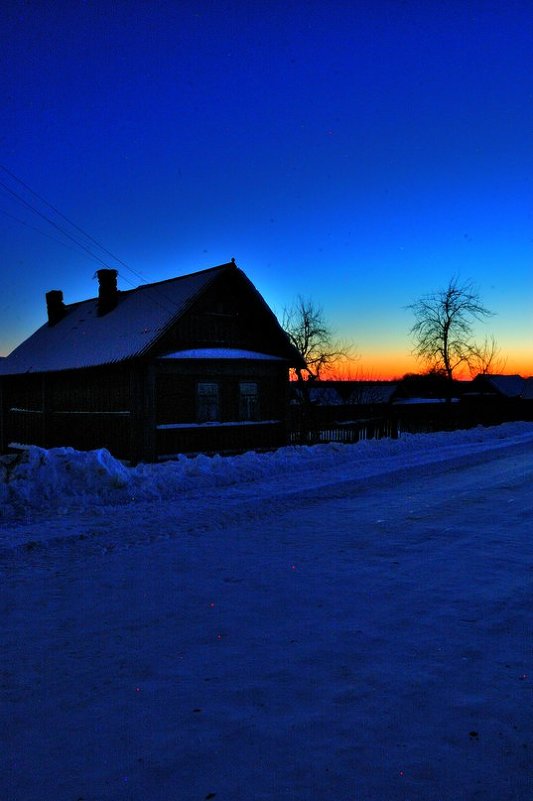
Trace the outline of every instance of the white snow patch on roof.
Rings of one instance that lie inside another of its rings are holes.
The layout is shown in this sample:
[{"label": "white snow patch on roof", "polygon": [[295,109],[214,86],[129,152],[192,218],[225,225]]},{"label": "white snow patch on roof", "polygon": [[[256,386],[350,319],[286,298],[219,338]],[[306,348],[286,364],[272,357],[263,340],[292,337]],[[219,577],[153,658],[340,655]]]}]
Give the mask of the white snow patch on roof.
[{"label": "white snow patch on roof", "polygon": [[348,404],[361,405],[384,404],[389,402],[397,388],[397,383],[376,383],[364,385],[354,388],[348,400]]},{"label": "white snow patch on roof", "polygon": [[500,393],[508,397],[520,397],[524,389],[525,379],[517,374],[512,375],[488,375],[485,377],[488,383],[494,387]]},{"label": "white snow patch on roof", "polygon": [[308,391],[310,402],[319,406],[335,406],[343,404],[343,400],[336,388],[332,387],[311,386]]},{"label": "white snow patch on roof", "polygon": [[196,348],[176,351],[162,356],[159,358],[168,359],[235,359],[258,360],[285,361],[282,357],[272,355],[243,349],[225,348]]}]

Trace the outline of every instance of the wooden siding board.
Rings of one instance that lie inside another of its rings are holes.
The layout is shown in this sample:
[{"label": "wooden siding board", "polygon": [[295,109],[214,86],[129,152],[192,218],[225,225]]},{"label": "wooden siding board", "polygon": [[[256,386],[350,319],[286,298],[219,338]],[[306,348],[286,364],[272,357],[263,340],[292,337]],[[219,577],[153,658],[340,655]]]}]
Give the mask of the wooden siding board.
[{"label": "wooden siding board", "polygon": [[156,383],[157,405],[156,419],[158,424],[183,423],[196,423],[196,387],[199,382],[214,381],[220,385],[220,398],[221,422],[239,421],[239,385],[241,381],[253,381],[258,384],[259,390],[260,419],[278,419],[286,417],[285,385],[288,381],[288,371],[285,365],[279,363],[242,361],[236,362],[202,360],[197,362],[192,361],[159,363]]},{"label": "wooden siding board", "polygon": [[53,403],[55,411],[98,412],[116,412],[129,410],[130,406],[129,385],[129,369],[122,365],[118,365],[114,368],[101,368],[79,371],[67,371],[53,374]]},{"label": "wooden siding board", "polygon": [[290,359],[292,355],[290,346],[276,319],[257,291],[239,270],[232,274],[221,275],[170,329],[158,343],[152,355],[161,354],[179,349],[212,346],[242,348],[281,356]]},{"label": "wooden siding board", "polygon": [[133,365],[129,374],[131,407],[131,415],[129,445],[129,455],[130,461],[134,464],[142,460],[143,456],[142,450],[143,436],[143,418],[142,414],[143,400],[143,395],[142,378],[138,365]]},{"label": "wooden siding board", "polygon": [[50,381],[47,374],[41,374],[41,424],[42,428],[41,433],[41,441],[44,448],[49,447],[53,437],[51,439],[51,390]]},{"label": "wooden siding board", "polygon": [[157,451],[162,457],[178,453],[221,453],[238,452],[260,448],[267,449],[278,447],[286,443],[283,423],[274,422],[266,423],[261,422],[237,425],[215,425],[197,426],[189,428],[163,429],[157,429]]},{"label": "wooden siding board", "polygon": [[156,433],[156,367],[152,364],[148,364],[142,372],[142,381],[143,425],[142,423],[143,436],[142,455],[144,460],[152,462],[156,460],[157,456]]},{"label": "wooden siding board", "polygon": [[8,447],[7,417],[7,408],[6,397],[5,382],[0,378],[0,453],[6,452]]},{"label": "wooden siding board", "polygon": [[27,445],[34,444],[44,447],[68,446],[85,448],[107,447],[115,453],[122,455],[125,429],[129,427],[130,398],[124,387],[123,368],[118,368],[117,373],[110,369],[38,374],[27,376],[15,376],[3,381],[5,389],[4,412],[5,438],[8,442],[19,442]]}]

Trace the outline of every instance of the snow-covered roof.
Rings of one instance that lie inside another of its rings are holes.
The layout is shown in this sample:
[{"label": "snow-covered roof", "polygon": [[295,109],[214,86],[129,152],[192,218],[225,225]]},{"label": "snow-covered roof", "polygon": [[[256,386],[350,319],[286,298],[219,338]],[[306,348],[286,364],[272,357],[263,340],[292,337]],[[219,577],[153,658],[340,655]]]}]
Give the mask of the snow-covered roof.
[{"label": "snow-covered roof", "polygon": [[222,265],[218,267],[157,283],[143,285],[131,290],[118,292],[118,305],[106,315],[99,316],[96,298],[66,306],[66,314],[59,322],[52,326],[45,324],[13,351],[0,366],[0,373],[7,374],[50,371],[81,368],[116,363],[143,354],[189,306],[193,300],[215,280],[223,270],[233,265]]},{"label": "snow-covered roof", "polygon": [[365,383],[361,382],[361,384],[353,389],[348,398],[348,403],[352,405],[360,405],[383,404],[387,403],[391,400],[393,395],[397,388],[397,383],[387,382]]},{"label": "snow-covered roof", "polygon": [[196,348],[176,351],[171,353],[162,355],[160,358],[172,360],[205,359],[235,359],[256,360],[285,361],[282,357],[272,355],[248,350],[231,348]]},{"label": "snow-covered roof", "polygon": [[[54,325],[44,324],[0,363],[0,374],[6,375],[28,373],[36,373],[92,367],[117,363],[144,355],[189,308],[198,297],[224,273],[237,272],[247,281],[246,277],[232,262],[202,271],[155,283],[140,286],[132,290],[119,291],[117,306],[106,314],[99,316],[97,298],[64,306],[66,315]],[[220,351],[215,357],[222,358]]]},{"label": "snow-covered roof", "polygon": [[[397,387],[396,383],[390,382],[342,381],[330,382],[326,381],[309,382],[307,387],[309,400],[314,404],[320,406],[329,406],[384,404],[390,401]],[[295,386],[292,391],[296,397],[300,397],[301,391],[299,387]]]},{"label": "snow-covered roof", "polygon": [[327,386],[310,386],[309,391],[309,398],[312,403],[321,406],[331,406],[342,405],[343,401],[338,391],[335,387]]},{"label": "snow-covered roof", "polygon": [[509,375],[487,374],[478,376],[475,380],[476,384],[482,383],[502,395],[509,398],[522,396],[525,386],[525,379],[521,376],[517,374]]}]

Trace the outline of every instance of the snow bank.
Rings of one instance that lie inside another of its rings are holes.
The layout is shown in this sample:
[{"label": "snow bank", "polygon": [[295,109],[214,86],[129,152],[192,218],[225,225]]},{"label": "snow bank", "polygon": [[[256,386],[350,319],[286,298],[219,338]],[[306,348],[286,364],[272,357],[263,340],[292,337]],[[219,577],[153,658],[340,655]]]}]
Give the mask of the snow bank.
[{"label": "snow bank", "polygon": [[41,507],[44,502],[48,506],[61,502],[67,498],[89,499],[95,497],[112,499],[120,489],[127,487],[131,479],[130,472],[105,449],[101,449],[87,452],[80,452],[68,447],[55,448],[48,450],[32,445],[14,457],[3,457],[0,463],[0,496],[5,512],[11,506]]},{"label": "snow bank", "polygon": [[4,517],[24,511],[94,504],[119,504],[161,499],[175,499],[188,492],[212,490],[232,486],[253,487],[253,482],[267,481],[281,492],[338,481],[362,478],[414,466],[452,460],[471,453],[477,453],[533,440],[533,423],[512,423],[490,428],[477,427],[469,430],[431,434],[403,435],[401,439],[366,440],[353,445],[335,443],[310,446],[285,447],[270,453],[249,452],[230,457],[200,455],[193,457],[179,455],[173,460],[154,465],[142,464],[134,468],[126,467],[105,449],[83,452],[66,447],[47,450],[33,446],[14,456],[0,458],[0,499]]}]

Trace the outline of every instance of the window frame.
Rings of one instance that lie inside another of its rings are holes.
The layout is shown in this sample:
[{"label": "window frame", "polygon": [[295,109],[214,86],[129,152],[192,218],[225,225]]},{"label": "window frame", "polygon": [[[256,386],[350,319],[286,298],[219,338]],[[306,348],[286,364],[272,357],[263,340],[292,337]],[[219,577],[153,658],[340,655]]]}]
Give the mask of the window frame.
[{"label": "window frame", "polygon": [[[260,419],[259,412],[259,385],[257,381],[239,381],[239,420],[245,422],[255,422]],[[248,390],[253,387],[253,391]],[[243,389],[247,387],[248,391]]]},{"label": "window frame", "polygon": [[[201,380],[196,383],[196,421],[199,423],[211,423],[220,422],[220,386],[218,382]],[[210,388],[210,392],[207,388]]]}]

